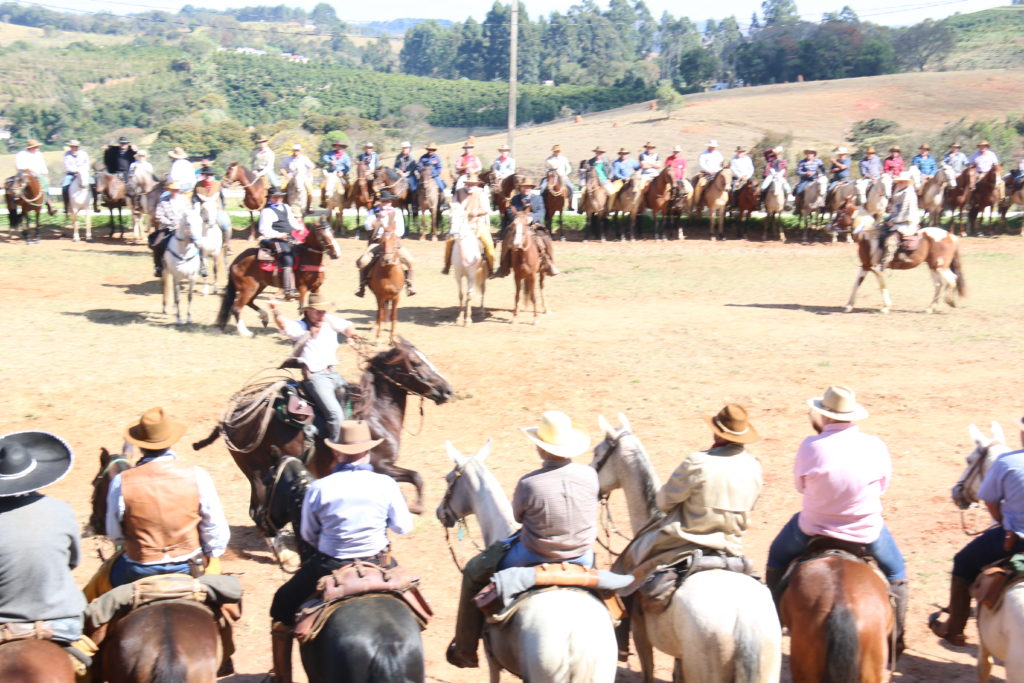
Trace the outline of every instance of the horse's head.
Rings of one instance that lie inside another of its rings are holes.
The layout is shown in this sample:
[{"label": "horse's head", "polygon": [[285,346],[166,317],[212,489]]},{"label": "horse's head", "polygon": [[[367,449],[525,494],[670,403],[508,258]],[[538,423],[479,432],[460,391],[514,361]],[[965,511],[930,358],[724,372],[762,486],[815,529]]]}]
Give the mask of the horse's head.
[{"label": "horse's head", "polygon": [[329,225],[324,218],[309,231],[305,242],[327,253],[331,259],[338,259],[340,255],[340,250],[333,236]]},{"label": "horse's head", "polygon": [[939,168],[939,172],[935,175],[943,180],[941,180],[943,186],[954,186],[956,183],[956,175],[954,169],[948,163],[942,162]]},{"label": "horse's head", "polygon": [[240,165],[238,161],[229,164],[223,177],[226,183],[236,183],[240,182],[238,176]]},{"label": "horse's head", "polygon": [[452,387],[425,355],[410,343],[403,339],[398,339],[390,349],[375,356],[369,361],[370,370],[375,374],[384,377],[387,381],[409,393],[430,399],[438,404],[443,404],[451,398],[453,391]]},{"label": "horse's head", "polygon": [[855,196],[850,196],[845,199],[836,212],[829,227],[833,229],[844,230],[850,229],[853,225],[854,220],[854,215],[857,209],[856,199]]},{"label": "horse's head", "polygon": [[624,479],[629,477],[630,473],[623,466],[624,460],[645,453],[642,445],[637,437],[632,434],[630,423],[624,414],[620,413],[618,417],[620,424],[618,428],[612,426],[603,415],[599,415],[598,422],[605,438],[593,448],[593,458],[590,464],[598,473],[601,498],[607,498],[613,490],[622,488]]},{"label": "horse's head", "polygon": [[279,458],[263,479],[264,498],[260,503],[259,514],[256,522],[264,532],[274,535],[291,521],[298,537],[303,500],[307,489],[314,478],[300,460],[290,455]]},{"label": "horse's head", "polygon": [[101,448],[98,472],[92,482],[91,513],[88,526],[93,535],[106,535],[106,525],[107,500],[110,484],[116,475],[132,466],[127,457],[121,454],[112,454],[105,448]]},{"label": "horse's head", "polygon": [[175,237],[181,241],[197,241],[201,240],[204,234],[205,223],[203,215],[203,204],[198,207],[191,208],[185,212],[180,220],[175,233]]},{"label": "horse's head", "polygon": [[486,470],[483,464],[490,452],[492,442],[489,438],[475,455],[468,457],[459,452],[449,440],[445,444],[447,453],[456,466],[445,476],[446,488],[443,498],[436,511],[437,519],[447,528],[452,528],[461,520],[473,513],[474,493],[481,488],[482,477]]},{"label": "horse's head", "polygon": [[367,169],[368,167],[366,162],[358,162],[356,166],[357,172],[357,180],[361,180],[365,182],[367,177]]},{"label": "horse's head", "polygon": [[529,228],[531,217],[527,215],[521,214],[514,218],[512,227],[513,231],[512,248],[518,250],[523,250],[527,248],[529,244]]},{"label": "horse's head", "polygon": [[978,491],[982,481],[990,466],[998,457],[1011,450],[1007,444],[1001,425],[993,420],[992,427],[992,437],[986,437],[976,425],[970,424],[968,428],[971,438],[975,445],[974,450],[966,458],[967,466],[951,490],[951,495],[954,503],[961,509],[965,509],[978,502]]}]

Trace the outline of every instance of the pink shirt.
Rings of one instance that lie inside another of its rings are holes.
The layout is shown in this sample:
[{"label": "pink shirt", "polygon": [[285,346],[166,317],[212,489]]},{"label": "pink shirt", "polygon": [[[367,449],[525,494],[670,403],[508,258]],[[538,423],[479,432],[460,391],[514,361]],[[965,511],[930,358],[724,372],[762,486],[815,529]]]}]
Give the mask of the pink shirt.
[{"label": "pink shirt", "polygon": [[821,434],[806,438],[799,447],[794,464],[795,487],[803,494],[803,506],[799,518],[799,528],[808,535],[822,535],[858,543],[870,543],[877,540],[883,527],[881,496],[887,488],[891,473],[891,460],[886,446],[879,438],[865,434],[853,423],[833,423],[825,426]]},{"label": "pink shirt", "polygon": [[682,180],[685,176],[685,174],[687,163],[681,154],[673,154],[666,159],[666,165],[672,169],[673,176],[677,181]]}]

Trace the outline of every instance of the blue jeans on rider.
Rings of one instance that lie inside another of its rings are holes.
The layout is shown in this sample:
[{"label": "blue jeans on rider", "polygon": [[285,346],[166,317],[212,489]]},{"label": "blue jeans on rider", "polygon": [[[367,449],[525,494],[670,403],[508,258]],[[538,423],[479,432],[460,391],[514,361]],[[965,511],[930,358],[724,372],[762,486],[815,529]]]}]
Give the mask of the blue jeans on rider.
[{"label": "blue jeans on rider", "polygon": [[[552,560],[528,550],[517,535],[505,540],[512,545],[499,564],[499,570],[515,567],[528,567],[550,562]],[[581,565],[588,568],[593,568],[595,559],[593,551],[589,549],[584,555],[567,561],[571,563]]]},{"label": "blue jeans on rider", "polygon": [[[794,559],[802,555],[812,537],[804,533],[798,526],[799,512],[792,517],[775,538],[770,546],[767,567],[784,571]],[[868,546],[870,554],[878,563],[879,567],[889,581],[893,581],[907,578],[904,559],[887,527],[883,525],[879,538]]]},{"label": "blue jeans on rider", "polygon": [[812,179],[805,179],[800,180],[797,185],[794,191],[794,194],[801,194],[805,188],[808,183],[812,182]]},{"label": "blue jeans on rider", "polygon": [[956,576],[971,582],[978,576],[983,568],[1014,553],[1024,552],[1024,540],[1017,536],[1014,548],[1008,552],[1004,550],[1004,529],[1001,525],[986,530],[980,535],[974,538],[954,556],[952,575]]},{"label": "blue jeans on rider", "polygon": [[333,441],[338,441],[340,430],[340,425],[343,420],[343,408],[339,399],[339,392],[343,392],[347,385],[339,373],[333,370],[323,370],[312,374],[303,383],[303,388],[319,410],[326,423],[326,432],[323,436]]},{"label": "blue jeans on rider", "polygon": [[110,578],[111,587],[115,587],[133,582],[144,577],[160,574],[172,574],[177,573],[190,574],[191,563],[187,561],[158,564],[141,564],[130,560],[126,554],[122,554],[115,562],[111,569]]}]

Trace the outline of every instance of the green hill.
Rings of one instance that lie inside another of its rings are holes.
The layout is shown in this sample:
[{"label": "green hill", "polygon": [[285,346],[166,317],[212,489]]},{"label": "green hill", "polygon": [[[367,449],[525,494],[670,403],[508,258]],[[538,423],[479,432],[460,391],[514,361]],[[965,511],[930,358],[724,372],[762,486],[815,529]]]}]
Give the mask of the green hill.
[{"label": "green hill", "polygon": [[955,33],[956,45],[953,51],[944,61],[945,69],[964,70],[994,68],[1024,68],[1024,5],[1014,5],[965,14],[954,15],[939,22]]}]

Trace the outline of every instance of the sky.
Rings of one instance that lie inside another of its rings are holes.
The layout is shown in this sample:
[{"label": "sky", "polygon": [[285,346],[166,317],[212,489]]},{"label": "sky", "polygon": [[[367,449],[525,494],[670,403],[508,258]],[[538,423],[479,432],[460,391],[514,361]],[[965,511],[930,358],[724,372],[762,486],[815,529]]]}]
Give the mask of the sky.
[{"label": "sky", "polygon": [[[824,12],[840,10],[847,3],[865,20],[887,25],[908,25],[928,18],[937,19],[959,12],[967,13],[1008,4],[997,0],[894,0],[888,3],[879,0],[796,0],[802,18],[818,22]],[[482,20],[494,0],[389,0],[385,3],[327,2],[334,6],[339,18],[348,21],[386,20],[401,18],[432,18],[462,20],[470,16]],[[644,0],[656,19],[665,11],[697,21],[723,18],[734,14],[745,25],[754,11],[760,12],[760,0],[718,0],[713,3],[686,2],[682,0]],[[189,2],[180,0],[40,0],[16,0],[21,4],[33,4],[56,9],[74,9],[87,12],[106,11],[122,14],[155,9],[176,11]],[[194,6],[238,7],[242,6],[287,4],[311,9],[319,0],[220,0],[211,6],[201,0],[191,0]],[[531,16],[566,10],[580,0],[523,0]],[[607,7],[607,0],[596,0],[599,7]]]}]

